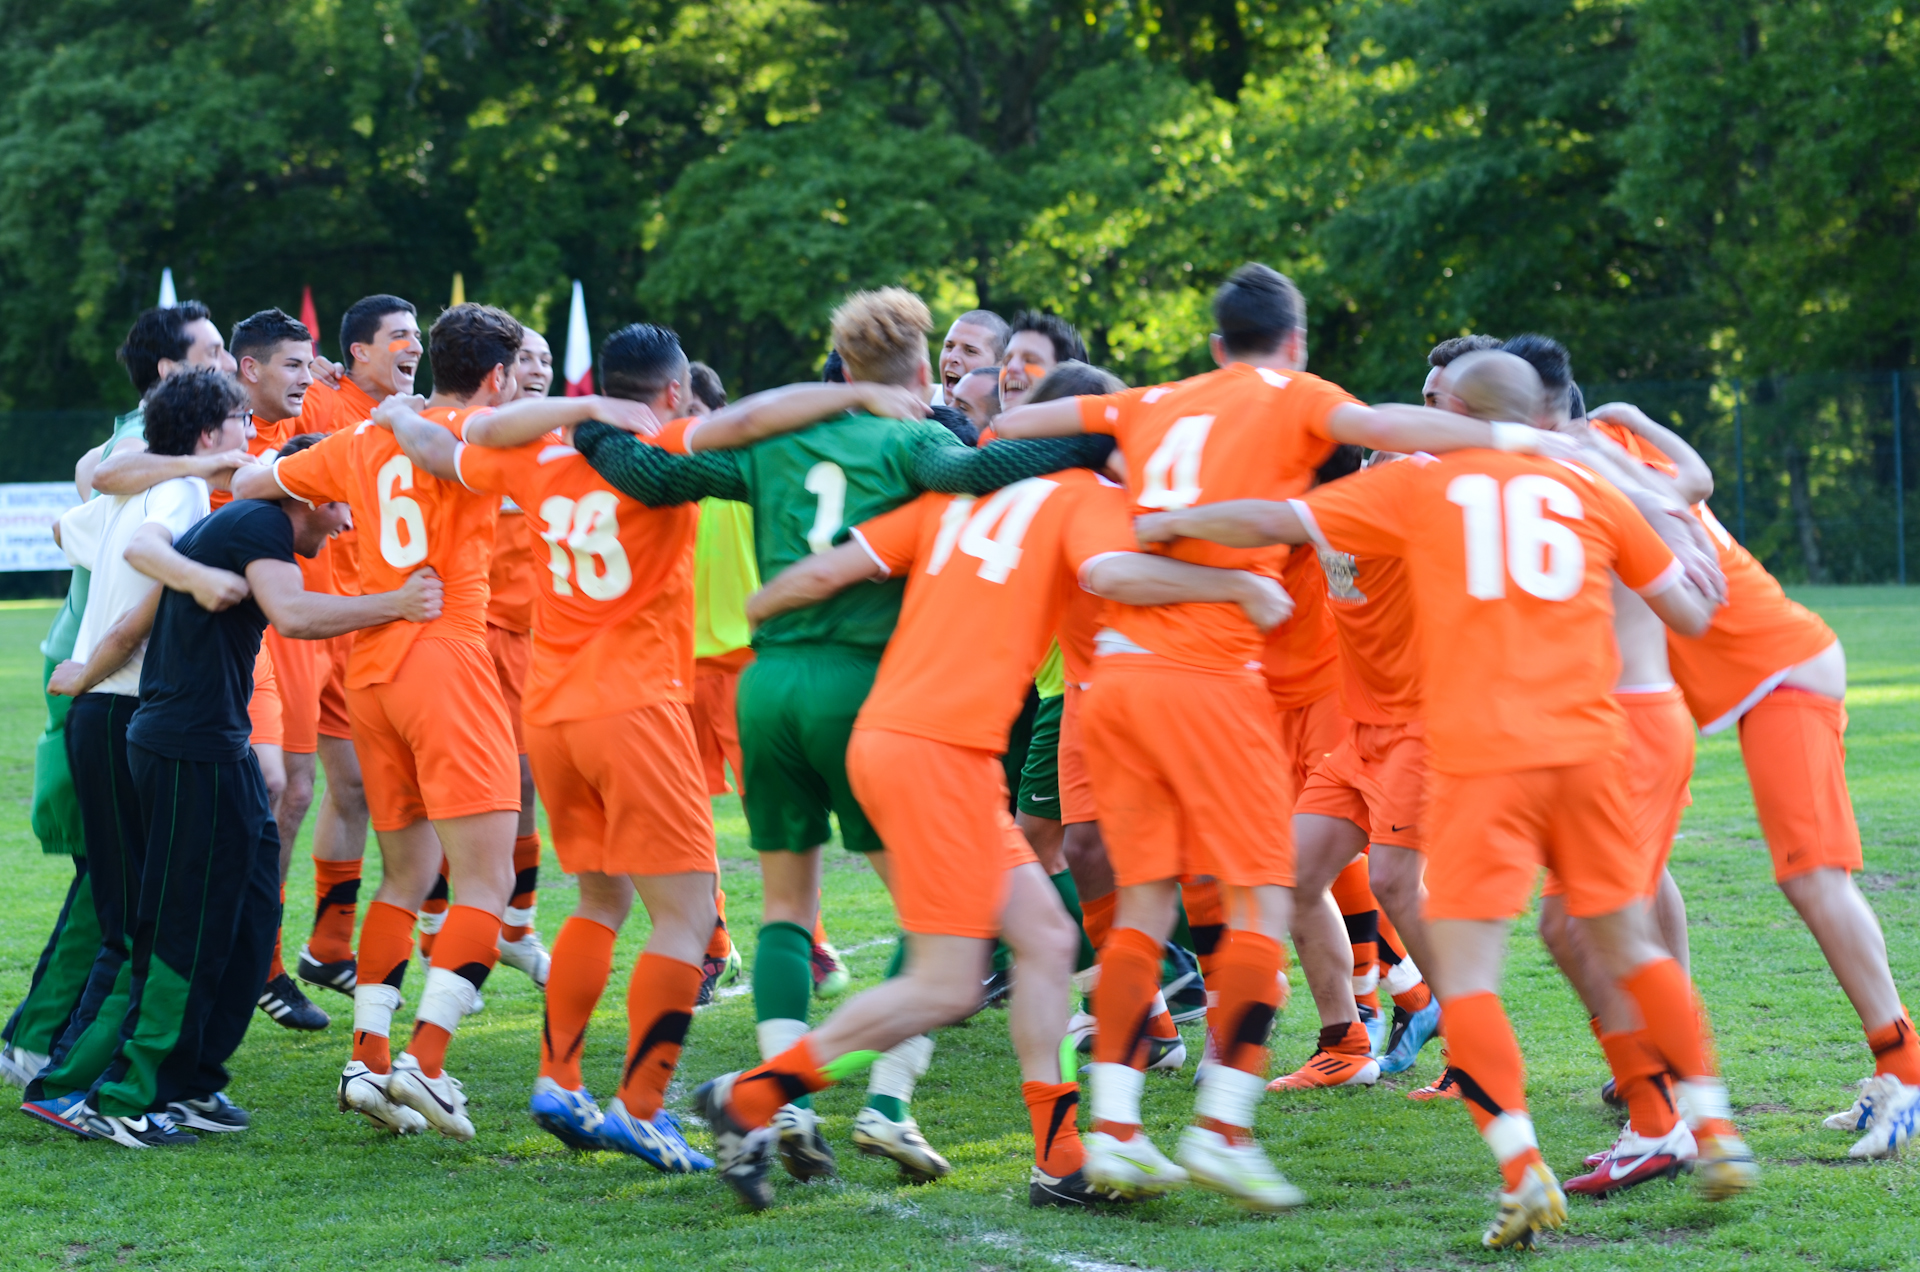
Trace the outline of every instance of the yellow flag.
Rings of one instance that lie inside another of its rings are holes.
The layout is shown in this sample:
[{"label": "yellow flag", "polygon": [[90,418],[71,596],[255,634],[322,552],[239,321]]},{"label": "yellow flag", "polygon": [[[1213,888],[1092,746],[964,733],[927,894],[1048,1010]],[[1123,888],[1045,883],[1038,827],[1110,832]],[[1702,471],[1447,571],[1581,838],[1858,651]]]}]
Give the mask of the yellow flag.
[{"label": "yellow flag", "polygon": [[453,276],[450,306],[457,306],[466,303],[463,275],[461,272],[456,271]]}]

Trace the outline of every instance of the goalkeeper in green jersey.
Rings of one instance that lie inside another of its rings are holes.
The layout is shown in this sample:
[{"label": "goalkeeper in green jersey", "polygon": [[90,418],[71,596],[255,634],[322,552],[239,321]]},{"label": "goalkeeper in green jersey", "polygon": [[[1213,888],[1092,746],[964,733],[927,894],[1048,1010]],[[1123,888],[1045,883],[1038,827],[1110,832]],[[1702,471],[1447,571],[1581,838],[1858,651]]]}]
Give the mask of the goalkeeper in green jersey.
[{"label": "goalkeeper in green jersey", "polygon": [[[763,874],[764,909],[752,979],[762,1057],[778,1055],[806,1031],[812,987],[810,955],[830,813],[846,848],[864,855],[885,880],[886,854],[851,791],[843,762],[849,736],[898,616],[905,583],[892,580],[855,589],[768,622],[754,633],[755,662],[742,673],[738,694],[745,810]],[[897,507],[925,491],[983,494],[1019,480],[1064,468],[1104,464],[1109,448],[1084,437],[1065,444],[999,443],[969,449],[936,423],[855,413],[733,451],[702,450],[702,424],[660,438],[693,452],[679,455],[601,422],[581,424],[573,443],[613,486],[650,505],[718,497],[751,504],[756,555],[762,578],[845,538],[845,528]],[[925,304],[908,291],[887,289],[854,294],[833,315],[833,337],[854,392],[888,386],[921,403],[932,388],[927,339],[933,325]],[[868,1104],[856,1118],[854,1141],[864,1152],[893,1158],[910,1179],[933,1179],[951,1169],[924,1141],[908,1109],[914,1083],[931,1059],[932,1041],[921,1036],[896,1047],[875,1064]],[[804,1098],[778,1116],[782,1162],[798,1179],[830,1174],[835,1161]],[[609,392],[646,401],[651,383],[622,389],[610,364],[604,368]],[[686,362],[676,346],[677,370],[653,369],[653,378],[685,377]],[[821,392],[837,386],[798,386],[789,393]]]}]

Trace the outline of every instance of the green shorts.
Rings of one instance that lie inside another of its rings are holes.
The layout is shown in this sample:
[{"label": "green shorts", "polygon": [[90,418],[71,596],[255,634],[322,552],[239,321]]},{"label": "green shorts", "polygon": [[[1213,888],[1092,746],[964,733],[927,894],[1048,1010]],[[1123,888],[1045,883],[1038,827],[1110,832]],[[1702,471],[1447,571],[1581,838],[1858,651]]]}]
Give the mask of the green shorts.
[{"label": "green shorts", "polygon": [[755,852],[805,852],[827,843],[830,837],[829,812],[838,823],[843,846],[863,854],[884,849],[851,790],[844,762],[853,724],[878,670],[878,655],[843,646],[776,646],[757,651],[755,661],[742,671],[737,691],[737,714],[742,756],[743,803]]},{"label": "green shorts", "polygon": [[1018,811],[1037,817],[1055,820],[1061,820],[1058,767],[1060,732],[1064,703],[1064,694],[1040,699],[1032,724],[1028,747],[1020,779],[1017,803]]}]

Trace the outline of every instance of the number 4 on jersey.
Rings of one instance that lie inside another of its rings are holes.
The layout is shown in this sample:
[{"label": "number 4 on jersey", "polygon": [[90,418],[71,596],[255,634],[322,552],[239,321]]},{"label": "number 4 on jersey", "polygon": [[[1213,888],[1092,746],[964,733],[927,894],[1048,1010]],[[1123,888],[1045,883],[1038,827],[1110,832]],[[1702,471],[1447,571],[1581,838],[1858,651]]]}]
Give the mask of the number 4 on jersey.
[{"label": "number 4 on jersey", "polygon": [[987,582],[1003,584],[1019,564],[1023,553],[1022,542],[1037,512],[1059,483],[1040,478],[1030,478],[999,489],[976,508],[973,497],[955,498],[946,508],[925,573],[937,576],[947,564],[955,548],[981,562],[976,574]]}]

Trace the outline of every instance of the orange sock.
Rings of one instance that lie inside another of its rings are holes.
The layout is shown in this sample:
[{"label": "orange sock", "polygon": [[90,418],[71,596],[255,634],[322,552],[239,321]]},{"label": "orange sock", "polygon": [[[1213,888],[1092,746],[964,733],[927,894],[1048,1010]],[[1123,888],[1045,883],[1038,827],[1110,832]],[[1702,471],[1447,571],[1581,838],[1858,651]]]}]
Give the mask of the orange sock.
[{"label": "orange sock", "polygon": [[[362,931],[359,955],[359,976],[362,984],[385,984],[400,989],[411,956],[415,915],[399,907],[376,901],[370,905]],[[352,1059],[363,1062],[377,1074],[390,1071],[390,1045],[388,1036],[355,1030]]]},{"label": "orange sock", "polygon": [[1154,998],[1158,994],[1162,947],[1152,936],[1131,927],[1113,928],[1099,958],[1100,973],[1093,992],[1093,1008],[1098,1022],[1092,1060],[1145,1068],[1144,1036]]},{"label": "orange sock", "polygon": [[582,1087],[580,1063],[587,1026],[610,976],[616,932],[600,923],[574,915],[564,922],[553,947],[549,982],[546,988],[539,1073],[571,1091]]},{"label": "orange sock", "polygon": [[1090,899],[1082,897],[1083,927],[1090,944],[1097,951],[1104,948],[1110,934],[1117,907],[1117,889],[1102,896]]},{"label": "orange sock", "polygon": [[1442,1008],[1452,1067],[1473,1120],[1499,1161],[1507,1191],[1518,1188],[1527,1165],[1541,1160],[1526,1107],[1524,1059],[1498,996],[1482,992],[1443,1001]]},{"label": "orange sock", "polygon": [[1179,1037],[1178,1029],[1173,1021],[1163,995],[1156,992],[1151,1009],[1151,1014],[1146,1026],[1146,1036],[1154,1039],[1167,1040]]},{"label": "orange sock", "polygon": [[1268,1064],[1267,1040],[1280,1004],[1278,977],[1286,961],[1278,943],[1268,936],[1245,929],[1231,929],[1218,961],[1217,975],[1210,977],[1212,1006],[1207,1016],[1220,1064],[1264,1077]]},{"label": "orange sock", "polygon": [[760,1065],[743,1073],[735,1080],[728,1108],[735,1121],[749,1129],[768,1125],[776,1111],[786,1103],[832,1084],[814,1061],[809,1039],[803,1036],[794,1046]]},{"label": "orange sock", "polygon": [[[284,975],[286,971],[282,956],[283,927],[277,929],[267,979],[272,980]],[[280,900],[284,917],[285,897],[285,885],[283,880],[280,890]]]},{"label": "orange sock", "polygon": [[1636,1134],[1657,1139],[1671,1132],[1677,1121],[1677,1114],[1666,1080],[1666,1063],[1645,1037],[1643,1029],[1599,1035],[1599,1040],[1615,1080],[1616,1092],[1629,1108],[1629,1126]]},{"label": "orange sock", "polygon": [[362,860],[328,861],[315,858],[314,863],[317,899],[314,926],[308,944],[311,955],[323,964],[353,959],[352,939],[362,867]]},{"label": "orange sock", "polygon": [[725,960],[732,951],[733,947],[727,926],[724,889],[716,888],[715,893],[717,916],[715,928],[706,951],[706,958]]},{"label": "orange sock", "polygon": [[1673,958],[1662,958],[1647,963],[1619,983],[1635,1001],[1642,1015],[1645,1037],[1664,1059],[1664,1066],[1684,1080],[1715,1076],[1702,1041],[1702,1017],[1695,1007],[1693,986]]},{"label": "orange sock", "polygon": [[639,1120],[650,1120],[659,1112],[692,1019],[703,977],[702,968],[656,954],[642,953],[629,981],[628,998],[629,1044],[619,1097],[629,1113]]},{"label": "orange sock", "polygon": [[423,958],[431,959],[434,944],[449,908],[449,864],[443,856],[439,866],[439,874],[421,908],[419,945]]},{"label": "orange sock", "polygon": [[1875,1074],[1891,1073],[1904,1084],[1911,1086],[1920,1085],[1920,1042],[1916,1042],[1915,1030],[1904,1007],[1899,1017],[1878,1029],[1868,1031],[1867,1039],[1875,1058]]},{"label": "orange sock", "polygon": [[507,915],[502,924],[500,939],[507,942],[520,940],[532,932],[533,914],[537,900],[538,873],[541,855],[541,840],[537,832],[529,835],[517,837],[514,843],[513,862],[515,873],[514,891],[507,908]]},{"label": "orange sock", "polygon": [[453,1029],[458,1023],[457,1013],[440,1023],[420,1017],[429,1011],[436,996],[435,981],[447,976],[458,976],[478,988],[484,982],[498,958],[501,923],[495,915],[472,906],[457,905],[450,908],[432,956],[427,988],[417,1009],[415,1030],[407,1048],[428,1078],[439,1078]]},{"label": "orange sock", "polygon": [[1084,1161],[1084,1149],[1077,1130],[1078,1086],[1075,1082],[1049,1083],[1027,1081],[1022,1083],[1022,1094],[1029,1111],[1034,1136],[1036,1165],[1046,1174],[1056,1179],[1063,1178],[1080,1168]]},{"label": "orange sock", "polygon": [[[1379,913],[1378,956],[1390,988],[1395,983],[1394,970],[1407,963],[1409,974],[1417,974],[1418,969],[1409,963],[1405,948],[1385,911]],[[1431,990],[1424,980],[1418,980],[1409,989],[1391,993],[1395,1006],[1411,1013],[1425,1009],[1432,1000]]]},{"label": "orange sock", "polygon": [[813,928],[812,941],[815,946],[828,944],[828,938],[823,919],[823,915],[817,908],[816,913],[816,921]]},{"label": "orange sock", "polygon": [[1194,950],[1204,978],[1212,982],[1225,934],[1226,917],[1221,893],[1217,882],[1207,879],[1181,885],[1182,901],[1194,943]]}]

